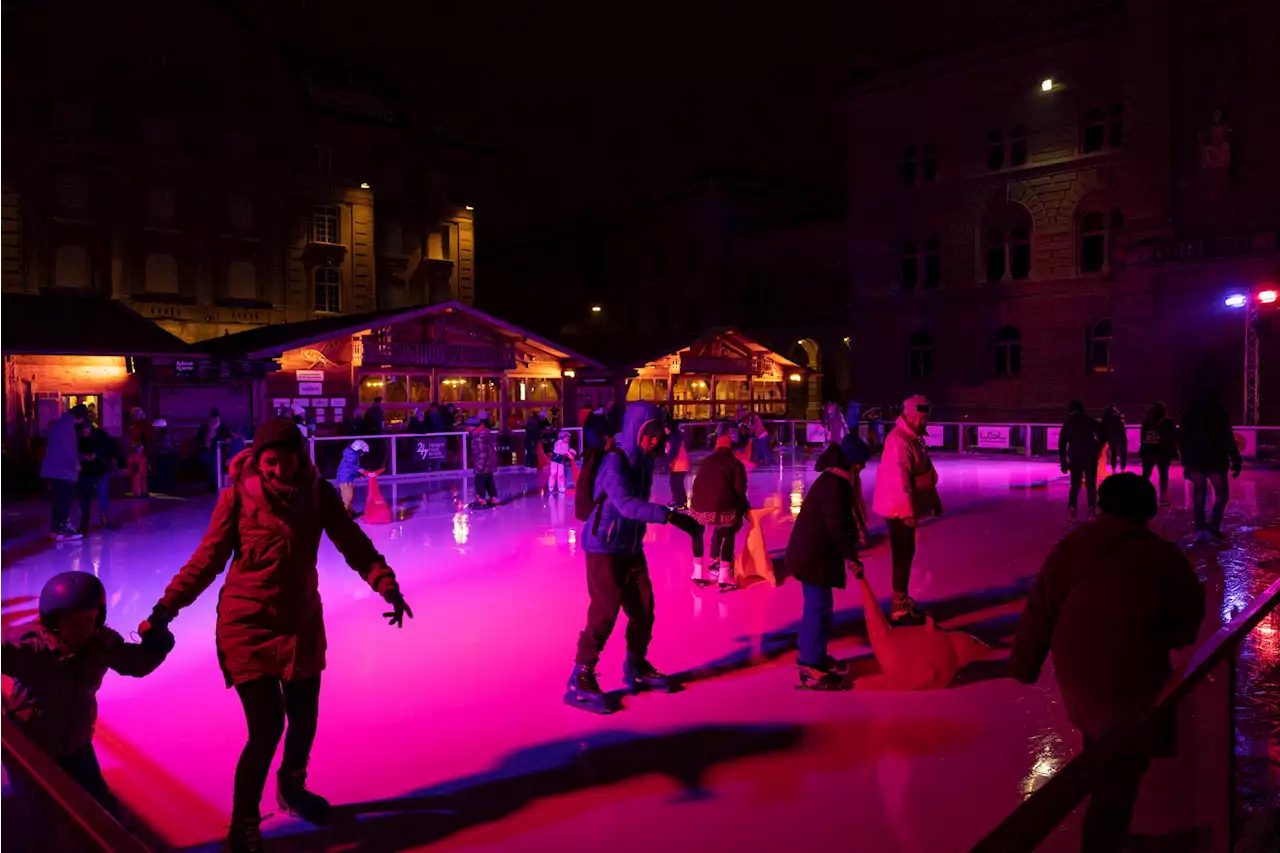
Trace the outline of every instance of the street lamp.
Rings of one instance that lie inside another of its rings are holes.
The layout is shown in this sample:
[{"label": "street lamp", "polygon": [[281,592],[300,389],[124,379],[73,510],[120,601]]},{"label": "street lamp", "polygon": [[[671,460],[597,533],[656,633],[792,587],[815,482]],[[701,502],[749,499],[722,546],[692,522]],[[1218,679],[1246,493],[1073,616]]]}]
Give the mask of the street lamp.
[{"label": "street lamp", "polygon": [[598,314],[602,312],[602,306],[598,305],[592,305],[591,308],[591,313]]}]

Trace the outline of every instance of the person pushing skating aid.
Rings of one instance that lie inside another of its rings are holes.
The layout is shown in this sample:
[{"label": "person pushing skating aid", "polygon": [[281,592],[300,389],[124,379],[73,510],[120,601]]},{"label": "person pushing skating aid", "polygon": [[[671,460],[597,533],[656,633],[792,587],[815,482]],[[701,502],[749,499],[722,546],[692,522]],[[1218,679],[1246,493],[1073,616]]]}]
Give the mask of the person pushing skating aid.
[{"label": "person pushing skating aid", "polygon": [[634,690],[670,691],[670,680],[646,659],[654,622],[653,592],[642,543],[648,523],[672,523],[690,534],[701,529],[693,519],[649,501],[653,477],[653,454],[657,451],[663,431],[657,408],[646,401],[629,404],[615,446],[601,452],[593,451],[583,464],[574,511],[584,523],[581,540],[586,562],[587,583],[590,600],[586,624],[579,637],[575,664],[564,696],[566,704],[598,713],[611,711],[597,680],[596,665],[621,610],[627,615],[627,655],[623,670],[624,681]]}]

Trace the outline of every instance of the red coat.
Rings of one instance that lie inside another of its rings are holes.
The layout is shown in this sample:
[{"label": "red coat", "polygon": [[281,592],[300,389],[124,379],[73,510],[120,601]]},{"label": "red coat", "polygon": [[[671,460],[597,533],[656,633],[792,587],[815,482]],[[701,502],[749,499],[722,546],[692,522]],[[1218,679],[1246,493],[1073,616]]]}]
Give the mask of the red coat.
[{"label": "red coat", "polygon": [[229,687],[266,677],[296,682],[319,674],[325,667],[326,641],[316,563],[321,533],[327,533],[347,562],[378,594],[390,599],[399,593],[395,575],[345,508],[335,487],[310,468],[301,475],[308,481],[288,502],[265,488],[249,450],[237,456],[231,463],[232,485],[221,493],[203,540],[192,557],[170,583],[159,604],[174,616],[206,590],[233,558],[219,598],[216,637],[219,660]]}]

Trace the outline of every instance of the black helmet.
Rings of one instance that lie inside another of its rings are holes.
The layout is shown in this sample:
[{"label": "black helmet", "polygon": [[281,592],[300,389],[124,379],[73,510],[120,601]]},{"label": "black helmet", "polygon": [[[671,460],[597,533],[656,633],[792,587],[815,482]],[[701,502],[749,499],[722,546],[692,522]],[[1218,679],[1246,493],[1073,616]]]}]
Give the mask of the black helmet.
[{"label": "black helmet", "polygon": [[97,623],[100,628],[106,623],[106,598],[104,586],[96,575],[78,571],[71,571],[56,575],[45,584],[39,596],[39,617],[47,628],[57,616],[64,612],[97,609],[98,613]]}]

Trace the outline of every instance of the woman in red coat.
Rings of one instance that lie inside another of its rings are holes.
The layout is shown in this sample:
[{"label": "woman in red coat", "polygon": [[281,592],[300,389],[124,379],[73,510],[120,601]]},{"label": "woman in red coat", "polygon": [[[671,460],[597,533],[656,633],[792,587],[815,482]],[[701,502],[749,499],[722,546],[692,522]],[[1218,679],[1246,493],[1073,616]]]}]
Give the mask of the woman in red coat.
[{"label": "woman in red coat", "polygon": [[236,769],[233,814],[227,848],[234,853],[261,851],[259,803],[275,752],[288,721],[282,765],[277,775],[278,805],[317,825],[329,817],[329,803],[306,788],[306,770],[316,730],[321,671],[325,668],[326,642],[316,564],[321,533],[327,533],[349,564],[394,608],[386,615],[396,627],[411,613],[385,560],[346,511],[335,487],[321,478],[303,450],[300,434],[293,422],[277,418],[258,427],[252,446],[231,460],[231,485],[221,493],[205,536],[189,562],[174,577],[139,634],[164,626],[206,590],[232,559],[218,602],[216,641],[219,661],[229,687],[235,688],[243,704],[248,726],[248,740]]}]

